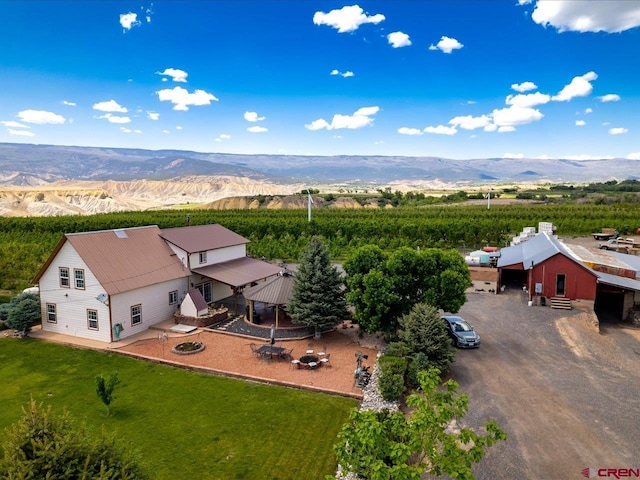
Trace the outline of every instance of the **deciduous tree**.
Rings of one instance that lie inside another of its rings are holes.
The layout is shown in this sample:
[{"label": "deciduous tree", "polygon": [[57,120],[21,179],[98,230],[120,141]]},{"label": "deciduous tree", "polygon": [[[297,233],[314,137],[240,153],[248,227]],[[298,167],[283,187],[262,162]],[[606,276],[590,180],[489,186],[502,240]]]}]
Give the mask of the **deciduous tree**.
[{"label": "deciduous tree", "polygon": [[408,397],[407,402],[412,412],[406,416],[400,411],[391,411],[352,410],[349,421],[339,434],[339,441],[334,448],[338,462],[345,471],[351,471],[367,480],[420,480],[422,474],[445,475],[463,480],[474,479],[470,466],[481,460],[487,449],[498,441],[506,439],[506,435],[493,420],[484,424],[485,434],[480,434],[471,429],[463,428],[457,432],[449,427],[464,417],[468,410],[468,395],[457,393],[458,384],[450,379],[440,388],[439,369],[431,369],[420,374],[421,391]]},{"label": "deciduous tree", "polygon": [[104,403],[107,408],[107,416],[111,415],[110,414],[110,405],[113,399],[113,392],[115,388],[120,382],[117,371],[110,376],[108,381],[101,375],[96,376],[96,392],[101,401]]}]

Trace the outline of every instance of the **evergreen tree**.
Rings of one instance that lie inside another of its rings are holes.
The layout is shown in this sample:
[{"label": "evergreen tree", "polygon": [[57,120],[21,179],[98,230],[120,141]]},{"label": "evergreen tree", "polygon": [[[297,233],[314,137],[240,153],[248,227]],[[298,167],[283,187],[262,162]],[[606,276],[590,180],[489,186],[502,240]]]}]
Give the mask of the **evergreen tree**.
[{"label": "evergreen tree", "polygon": [[0,479],[88,479],[111,480],[141,480],[149,478],[140,466],[139,453],[113,436],[103,433],[97,437],[92,438],[83,424],[77,425],[67,412],[59,416],[53,414],[50,406],[45,409],[32,399],[28,406],[23,408],[23,418],[6,430],[0,441],[0,449],[4,454],[0,459]]},{"label": "evergreen tree", "polygon": [[111,415],[110,414],[110,405],[113,399],[113,392],[115,388],[120,382],[117,372],[114,372],[110,377],[107,382],[102,375],[96,376],[96,392],[98,396],[107,408],[107,416]]},{"label": "evergreen tree", "polygon": [[38,297],[31,294],[24,293],[12,299],[10,306],[7,310],[8,312],[6,322],[7,326],[20,332],[25,336],[29,333],[33,324],[40,321],[41,317],[40,306],[40,302]]},{"label": "evergreen tree", "polygon": [[328,249],[318,237],[313,237],[303,254],[294,280],[292,298],[288,305],[288,309],[291,315],[293,323],[302,324],[315,327],[317,335],[324,327],[336,325],[345,319],[348,315],[342,279],[335,266],[331,265]]}]

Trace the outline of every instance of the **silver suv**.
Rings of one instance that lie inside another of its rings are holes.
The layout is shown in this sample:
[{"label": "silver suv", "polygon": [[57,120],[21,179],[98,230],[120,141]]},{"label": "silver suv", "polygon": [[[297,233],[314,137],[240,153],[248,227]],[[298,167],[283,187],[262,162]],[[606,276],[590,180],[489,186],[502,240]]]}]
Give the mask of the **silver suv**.
[{"label": "silver suv", "polygon": [[474,331],[473,327],[462,318],[458,316],[443,316],[441,317],[445,322],[448,333],[452,340],[452,345],[461,348],[476,348],[480,346],[480,336]]}]

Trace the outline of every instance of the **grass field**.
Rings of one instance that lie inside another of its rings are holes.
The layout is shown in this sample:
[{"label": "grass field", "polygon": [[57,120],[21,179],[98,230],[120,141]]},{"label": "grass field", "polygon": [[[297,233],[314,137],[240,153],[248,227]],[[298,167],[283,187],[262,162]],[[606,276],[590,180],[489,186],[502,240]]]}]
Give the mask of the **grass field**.
[{"label": "grass field", "polygon": [[[0,432],[20,418],[22,408],[32,397],[60,414],[66,408],[77,420],[85,420],[90,429],[114,431],[141,452],[146,466],[155,479],[267,479],[276,480],[321,479],[335,471],[335,460],[332,448],[342,424],[347,420],[350,409],[358,404],[355,400],[299,390],[240,381],[193,372],[112,354],[66,347],[34,340],[0,339]],[[95,392],[95,375],[102,374],[107,377],[116,370],[122,382],[116,389],[110,418]]]}]

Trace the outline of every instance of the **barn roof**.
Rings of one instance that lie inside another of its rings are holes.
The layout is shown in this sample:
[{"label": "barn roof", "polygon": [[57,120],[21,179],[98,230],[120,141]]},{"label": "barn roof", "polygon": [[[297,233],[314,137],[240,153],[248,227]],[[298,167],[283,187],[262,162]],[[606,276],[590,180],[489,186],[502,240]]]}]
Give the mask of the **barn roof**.
[{"label": "barn roof", "polygon": [[218,224],[204,225],[181,227],[162,230],[160,235],[167,241],[175,245],[188,253],[200,252],[249,243],[249,240],[234,232]]},{"label": "barn roof", "polygon": [[532,265],[536,265],[559,253],[572,259],[576,260],[574,256],[567,250],[566,246],[555,237],[543,232],[530,239],[519,244],[502,249],[497,265],[499,268],[512,265],[522,264],[525,269]]}]

